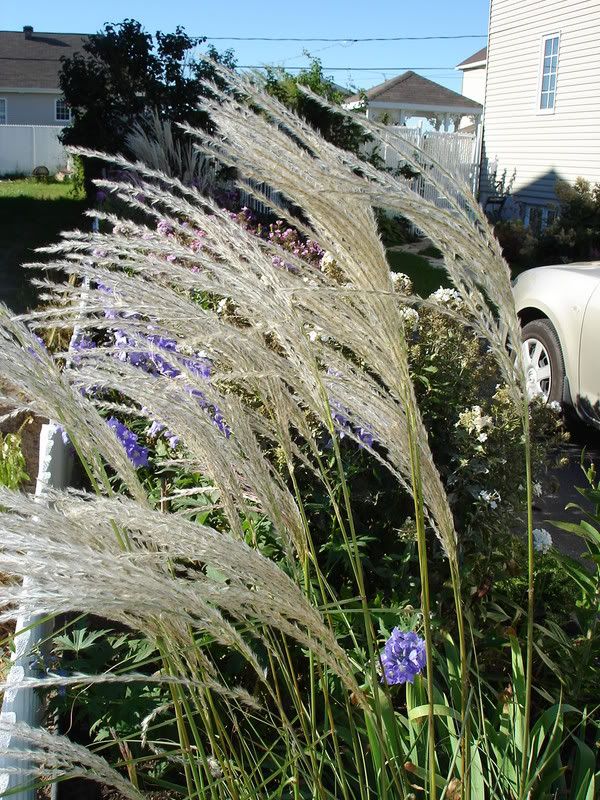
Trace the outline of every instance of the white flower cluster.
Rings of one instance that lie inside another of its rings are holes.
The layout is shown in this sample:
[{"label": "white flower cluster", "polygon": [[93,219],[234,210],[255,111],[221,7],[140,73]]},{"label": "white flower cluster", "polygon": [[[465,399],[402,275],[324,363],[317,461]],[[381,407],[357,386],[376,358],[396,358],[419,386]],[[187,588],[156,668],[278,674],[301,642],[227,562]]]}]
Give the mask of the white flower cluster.
[{"label": "white flower cluster", "polygon": [[414,328],[418,325],[419,321],[419,314],[413,307],[406,306],[401,308],[399,313],[403,321],[407,326],[407,327]]},{"label": "white flower cluster", "polygon": [[320,262],[320,267],[322,271],[327,271],[327,269],[332,267],[336,265],[336,261],[333,255],[329,251],[325,251],[322,256]]},{"label": "white flower cluster", "polygon": [[394,287],[394,290],[399,293],[407,296],[413,294],[413,283],[409,276],[403,273],[398,273],[390,272],[390,277]]},{"label": "white flower cluster", "polygon": [[500,494],[496,491],[482,490],[479,493],[479,499],[493,510],[497,508],[501,500]]},{"label": "white flower cluster", "polygon": [[456,289],[441,287],[429,295],[429,300],[435,303],[448,306],[456,310],[460,309],[463,305],[463,301],[461,296]]},{"label": "white flower cluster", "polygon": [[323,333],[323,330],[320,326],[316,325],[313,329],[308,329],[308,336],[309,340],[313,343],[319,340],[325,343],[329,341],[329,336]]},{"label": "white flower cluster", "polygon": [[461,413],[460,412],[458,421],[455,425],[456,428],[460,426],[466,429],[468,433],[472,433],[476,435],[477,441],[482,443],[486,441],[488,437],[488,432],[493,426],[493,421],[491,416],[483,414],[480,405],[475,405]]},{"label": "white flower cluster", "polygon": [[557,413],[559,413],[562,411],[562,407],[560,402],[556,401],[550,401],[548,404],[549,408],[553,411]]},{"label": "white flower cluster", "polygon": [[538,528],[533,530],[534,548],[538,553],[544,554],[548,553],[553,545],[552,535],[545,529]]}]

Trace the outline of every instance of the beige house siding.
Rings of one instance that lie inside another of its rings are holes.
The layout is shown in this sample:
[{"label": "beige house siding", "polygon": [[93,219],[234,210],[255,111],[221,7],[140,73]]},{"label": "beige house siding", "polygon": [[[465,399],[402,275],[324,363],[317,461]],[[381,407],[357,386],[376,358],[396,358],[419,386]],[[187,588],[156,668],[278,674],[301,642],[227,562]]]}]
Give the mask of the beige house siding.
[{"label": "beige house siding", "polygon": [[[484,105],[485,98],[486,78],[486,64],[476,68],[468,69],[463,70],[461,94]],[[459,129],[471,128],[473,124],[473,119],[468,116],[463,116],[459,124]]]},{"label": "beige house siding", "polygon": [[33,91],[19,92],[8,89],[4,90],[0,86],[0,98],[6,99],[6,123],[13,125],[55,125],[63,128],[67,123],[63,121],[57,121],[55,117],[55,101],[61,97],[61,92],[37,92]]},{"label": "beige house siding", "polygon": [[[491,0],[482,168],[482,200],[491,190],[486,176],[491,165],[496,161],[498,177],[505,169],[509,178],[514,172],[513,197],[524,204],[547,205],[555,201],[554,187],[558,178],[572,182],[579,176],[600,183],[600,0]],[[560,33],[555,109],[552,113],[540,113],[540,77],[543,36]]]},{"label": "beige house siding", "polygon": [[463,72],[461,94],[483,105],[485,97],[486,77],[486,67],[484,65],[479,67],[470,69],[465,69]]}]

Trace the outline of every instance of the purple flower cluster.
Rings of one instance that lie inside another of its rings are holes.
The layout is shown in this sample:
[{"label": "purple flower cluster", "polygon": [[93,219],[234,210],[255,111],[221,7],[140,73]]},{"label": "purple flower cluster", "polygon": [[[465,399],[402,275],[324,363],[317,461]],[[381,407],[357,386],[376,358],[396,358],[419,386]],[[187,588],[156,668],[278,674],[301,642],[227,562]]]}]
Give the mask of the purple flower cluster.
[{"label": "purple flower cluster", "polygon": [[[171,449],[175,449],[179,444],[181,440],[179,436],[167,430],[165,425],[157,421],[153,421],[146,432],[149,439],[155,439],[162,435]],[[146,411],[142,408],[142,412]]]},{"label": "purple flower cluster", "polygon": [[77,354],[83,351],[95,349],[96,345],[92,339],[86,335],[76,331],[71,338],[69,347],[73,355],[72,360],[74,365],[79,365],[81,362],[81,357]]},{"label": "purple flower cluster", "polygon": [[[176,340],[156,334],[149,334],[144,341],[137,341],[132,337],[122,330],[115,330],[114,335],[116,348],[122,351],[118,356],[120,360],[127,361],[136,367],[143,369],[151,374],[160,375],[171,378],[175,378],[182,374],[182,366],[192,374],[207,380],[210,376],[210,361],[204,357],[200,356],[194,358],[182,355],[178,352]],[[165,351],[171,355],[167,358],[158,351]],[[149,345],[153,346],[153,351],[146,349]]]},{"label": "purple flower cluster", "polygon": [[130,461],[137,468],[147,466],[149,462],[148,457],[148,449],[139,444],[137,435],[124,424],[114,417],[110,417],[107,421],[108,426],[112,429],[123,446]]},{"label": "purple flower cluster", "polygon": [[395,626],[380,656],[383,669],[382,683],[384,679],[389,685],[409,683],[413,683],[416,675],[423,671],[426,665],[426,658],[425,641],[413,631],[404,632]]},{"label": "purple flower cluster", "polygon": [[[43,339],[37,334],[33,333],[33,336],[37,343],[37,344],[42,351],[46,352],[46,345]],[[27,350],[36,360],[40,361],[39,355],[36,351],[35,346],[28,346]]]},{"label": "purple flower cluster", "polygon": [[339,403],[335,401],[329,401],[333,412],[332,415],[340,440],[348,433],[352,433],[356,437],[367,447],[372,448],[374,443],[374,438],[372,433],[366,428],[353,424],[347,415],[349,413],[348,409],[343,406]]},{"label": "purple flower cluster", "polygon": [[[168,239],[182,241],[187,244],[193,253],[199,252],[204,246],[205,232],[199,229],[195,228],[187,222],[178,227],[177,231],[177,235],[174,227],[166,221],[160,220],[157,225],[157,232],[162,236]],[[173,263],[177,261],[177,256],[174,254],[169,254],[165,257],[168,262]]]},{"label": "purple flower cluster", "polygon": [[[211,375],[212,365],[210,359],[199,354],[194,357],[182,354],[178,349],[176,340],[153,333],[148,335],[143,343],[137,341],[120,329],[114,332],[116,348],[122,351],[117,356],[124,361],[128,361],[134,366],[154,375],[159,375],[173,379],[186,372],[203,380],[208,380]],[[200,406],[211,414],[214,424],[220,432],[228,438],[231,432],[220,409],[215,405],[210,403],[203,392],[191,386],[185,386],[188,393],[197,400]],[[152,438],[163,435],[170,447],[175,448],[180,441],[179,437],[167,430],[165,425],[158,421],[153,421],[147,434]],[[145,349],[152,345],[152,350]],[[164,351],[164,355],[159,351]]]},{"label": "purple flower cluster", "polygon": [[291,227],[287,226],[283,220],[277,220],[274,224],[270,225],[267,237],[270,241],[280,246],[281,248],[290,252],[314,266],[318,267],[325,252],[316,241],[303,237],[297,230]]},{"label": "purple flower cluster", "polygon": [[[324,251],[317,242],[301,235],[296,229],[291,227],[284,220],[278,220],[267,228],[259,223],[248,208],[243,207],[239,213],[229,212],[231,218],[237,222],[244,228],[252,233],[277,245],[282,249],[291,253],[315,267],[319,267]],[[296,273],[297,268],[283,259],[279,256],[273,256],[273,264],[277,267],[285,268]]]}]

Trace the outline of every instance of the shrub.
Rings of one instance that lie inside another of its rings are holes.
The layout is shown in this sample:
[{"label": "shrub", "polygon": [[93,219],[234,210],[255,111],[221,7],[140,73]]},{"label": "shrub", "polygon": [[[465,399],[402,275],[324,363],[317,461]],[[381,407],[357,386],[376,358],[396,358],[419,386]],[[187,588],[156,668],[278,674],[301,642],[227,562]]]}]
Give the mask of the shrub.
[{"label": "shrub", "polygon": [[381,209],[377,209],[376,213],[377,221],[383,243],[387,247],[416,241],[418,237],[413,231],[410,222],[405,218],[396,214],[391,214]]},{"label": "shrub", "polygon": [[538,249],[540,263],[550,263],[557,261],[571,261],[597,258],[600,254],[600,185],[593,186],[585,179],[579,177],[573,186],[563,181],[557,182],[556,193],[561,205],[560,214],[556,221],[541,232]]},{"label": "shrub", "polygon": [[504,258],[513,267],[519,268],[536,266],[539,258],[538,251],[539,244],[531,229],[526,227],[522,221],[507,221],[499,221],[494,227],[494,233],[500,244]]},{"label": "shrub", "polygon": [[[61,91],[72,112],[73,122],[60,135],[64,144],[115,153],[125,152],[128,136],[136,124],[142,125],[149,121],[152,112],[175,123],[186,122],[203,128],[210,125],[209,117],[198,101],[209,92],[207,81],[218,80],[210,61],[190,58],[193,50],[206,41],[204,37],[190,37],[180,25],[173,33],[165,34],[159,31],[153,35],[144,30],[140,23],[131,18],[116,24],[105,23],[102,30],[87,37],[80,52],[64,59],[59,77]],[[88,195],[94,194],[91,179],[100,175],[100,162],[87,158],[84,163],[86,171],[85,182]],[[214,48],[208,47],[209,55],[216,61],[232,67],[234,63],[232,51],[219,54]]]},{"label": "shrub", "polygon": [[556,194],[560,204],[559,211],[554,221],[542,230],[540,225],[532,225],[526,228],[521,221],[500,221],[494,227],[494,231],[501,245],[504,256],[511,266],[518,268],[573,261],[595,259],[600,256],[600,183],[593,187],[587,180],[578,177],[573,186],[563,180],[556,183]]}]

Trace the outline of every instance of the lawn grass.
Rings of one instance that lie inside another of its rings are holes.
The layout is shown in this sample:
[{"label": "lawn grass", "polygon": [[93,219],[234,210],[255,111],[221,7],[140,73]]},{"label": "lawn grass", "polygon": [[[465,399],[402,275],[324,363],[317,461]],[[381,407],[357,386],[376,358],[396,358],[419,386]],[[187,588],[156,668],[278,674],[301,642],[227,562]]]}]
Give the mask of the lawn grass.
[{"label": "lawn grass", "polygon": [[16,312],[21,313],[37,304],[37,292],[30,282],[36,271],[21,269],[23,263],[38,262],[43,263],[44,255],[34,252],[35,248],[57,242],[60,232],[77,227],[89,229],[91,222],[82,215],[87,204],[84,199],[73,195],[72,185],[68,183],[51,182],[45,183],[27,178],[12,180],[0,180],[0,299]]},{"label": "lawn grass", "polygon": [[[36,289],[29,283],[36,272],[21,269],[22,263],[39,262],[43,265],[44,255],[34,252],[35,248],[58,241],[61,232],[78,227],[88,231],[91,223],[83,214],[87,201],[73,194],[72,184],[55,182],[39,182],[30,178],[11,180],[0,180],[0,299],[15,311],[20,313],[35,306],[37,301]],[[391,271],[406,273],[413,282],[415,291],[425,297],[441,286],[450,286],[444,270],[431,265],[428,259],[422,256],[391,249],[387,255]]]},{"label": "lawn grass", "polygon": [[403,273],[409,276],[413,283],[414,291],[421,296],[426,297],[441,286],[450,288],[451,284],[444,269],[432,265],[427,258],[418,255],[397,250],[387,251],[387,257],[391,271]]}]

